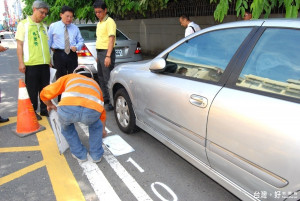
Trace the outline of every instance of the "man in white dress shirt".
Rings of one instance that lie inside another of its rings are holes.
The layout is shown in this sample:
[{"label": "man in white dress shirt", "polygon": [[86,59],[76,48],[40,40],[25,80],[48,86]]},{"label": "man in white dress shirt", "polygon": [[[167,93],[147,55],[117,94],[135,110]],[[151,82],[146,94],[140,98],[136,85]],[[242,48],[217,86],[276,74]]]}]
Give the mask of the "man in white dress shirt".
[{"label": "man in white dress shirt", "polygon": [[190,22],[189,16],[185,15],[182,15],[179,19],[179,21],[181,25],[182,26],[186,28],[185,31],[185,37],[187,37],[187,36],[200,30],[201,29],[200,26],[195,23],[191,21]]}]

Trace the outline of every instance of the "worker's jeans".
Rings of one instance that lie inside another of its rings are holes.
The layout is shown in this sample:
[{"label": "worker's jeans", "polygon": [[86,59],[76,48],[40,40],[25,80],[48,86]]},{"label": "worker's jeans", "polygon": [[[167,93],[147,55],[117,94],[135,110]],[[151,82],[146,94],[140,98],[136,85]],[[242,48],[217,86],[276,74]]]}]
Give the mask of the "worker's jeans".
[{"label": "worker's jeans", "polygon": [[102,139],[103,125],[100,119],[100,115],[102,115],[98,111],[83,107],[79,106],[59,106],[57,110],[59,118],[61,125],[61,131],[63,135],[66,139],[70,147],[70,151],[78,158],[82,160],[87,159],[87,149],[82,144],[75,128],[74,123],[80,122],[88,126],[89,134],[90,155],[93,160],[97,160],[101,158],[104,152],[102,145]]}]

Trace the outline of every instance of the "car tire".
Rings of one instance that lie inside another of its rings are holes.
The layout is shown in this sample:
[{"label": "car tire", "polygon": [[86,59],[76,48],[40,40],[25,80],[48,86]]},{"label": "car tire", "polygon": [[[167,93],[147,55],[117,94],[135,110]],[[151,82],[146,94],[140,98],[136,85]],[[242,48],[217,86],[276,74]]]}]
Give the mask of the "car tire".
[{"label": "car tire", "polygon": [[135,116],[131,101],[127,92],[124,88],[120,88],[116,93],[114,97],[114,114],[119,128],[125,133],[129,134],[138,131],[138,127],[136,125]]}]

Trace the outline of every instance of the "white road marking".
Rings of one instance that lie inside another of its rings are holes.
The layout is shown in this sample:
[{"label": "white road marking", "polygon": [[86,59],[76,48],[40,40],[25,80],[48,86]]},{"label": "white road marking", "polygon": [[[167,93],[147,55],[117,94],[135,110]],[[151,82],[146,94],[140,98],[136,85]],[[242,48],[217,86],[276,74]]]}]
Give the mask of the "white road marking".
[{"label": "white road marking", "polygon": [[[97,164],[93,163],[91,158],[89,154],[88,155],[88,161],[81,163],[80,161],[79,164],[82,168],[84,173],[87,177],[99,200],[104,201],[110,201],[112,200],[121,201],[121,200],[114,190],[113,188],[102,172],[99,168]],[[81,123],[77,123],[87,136],[88,136],[88,127]]]},{"label": "white road marking", "polygon": [[93,163],[91,158],[88,154],[88,161],[81,163],[79,161],[80,166],[82,167],[84,172],[87,177],[99,200],[104,201],[121,201],[121,200],[114,190],[113,188],[102,172],[99,168],[97,164]]},{"label": "white road marking", "polygon": [[[104,154],[103,156],[116,173],[125,184],[138,201],[152,201],[152,200],[149,196],[136,181],[126,170],[119,162],[111,153],[108,148],[104,145],[103,147],[104,149]],[[110,187],[112,187],[111,186],[100,169],[99,169],[98,165],[94,164],[95,166],[91,168],[92,167],[87,167],[83,166],[88,170],[83,169],[88,178],[91,183],[93,182],[93,188],[99,199],[99,200],[104,201],[103,197],[100,198],[99,196],[103,196],[104,192],[100,193],[97,194],[96,192],[100,191],[100,192],[104,190],[100,188],[104,188],[103,187],[108,184],[96,183],[94,182],[99,182],[103,181],[108,183]],[[79,125],[87,136],[88,136],[88,131],[87,127],[83,124],[79,124]],[[111,198],[113,195],[110,197],[110,193],[117,194],[114,192],[110,192],[109,193],[110,189],[106,189],[109,194],[105,195],[106,196],[111,200],[116,200]],[[97,181],[94,181],[91,182],[90,178],[93,179],[92,177],[98,177]],[[91,161],[88,161],[83,163],[82,162],[81,166],[87,164]],[[106,128],[108,132],[112,132],[111,131]],[[95,168],[95,171],[88,171],[90,170],[94,170]],[[121,198],[117,198],[117,200],[119,199]]]},{"label": "white road marking", "polygon": [[144,172],[144,169],[139,166],[130,156],[126,162],[131,162],[140,172]]},{"label": "white road marking", "polygon": [[105,129],[107,132],[107,133],[111,133],[111,132],[106,126]]},{"label": "white road marking", "polygon": [[116,173],[129,189],[136,198],[139,201],[150,201],[152,200],[149,196],[141,187],[136,181],[126,170],[110,152],[106,146],[104,146],[104,148],[105,152],[104,157]]},{"label": "white road marking", "polygon": [[173,201],[177,201],[178,199],[178,198],[174,192],[166,185],[160,182],[155,182],[151,184],[151,188],[152,190],[157,196],[159,198],[163,201],[170,201],[166,199],[155,189],[155,185],[159,185],[166,189],[170,194],[173,198]]}]

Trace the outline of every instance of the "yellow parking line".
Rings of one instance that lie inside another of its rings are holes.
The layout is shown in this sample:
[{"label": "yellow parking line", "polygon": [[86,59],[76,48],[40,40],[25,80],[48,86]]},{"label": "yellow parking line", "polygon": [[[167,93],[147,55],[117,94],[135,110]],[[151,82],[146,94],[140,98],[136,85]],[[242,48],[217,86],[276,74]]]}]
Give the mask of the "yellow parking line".
[{"label": "yellow parking line", "polygon": [[11,152],[16,152],[31,151],[40,151],[40,147],[38,146],[30,146],[26,147],[12,147],[0,148],[0,153]]},{"label": "yellow parking line", "polygon": [[0,179],[0,186],[4,184],[20,177],[26,174],[42,167],[45,166],[45,162],[43,161],[39,161],[41,162],[38,162],[32,165],[26,167],[22,169],[8,175],[1,178]]},{"label": "yellow parking line", "polygon": [[84,201],[85,199],[74,176],[73,175],[65,158],[64,155],[60,155],[55,138],[48,121],[45,117],[39,123],[46,127],[46,130],[36,134],[40,145],[40,147],[48,172],[57,201],[74,200],[78,201],[82,200]]}]

